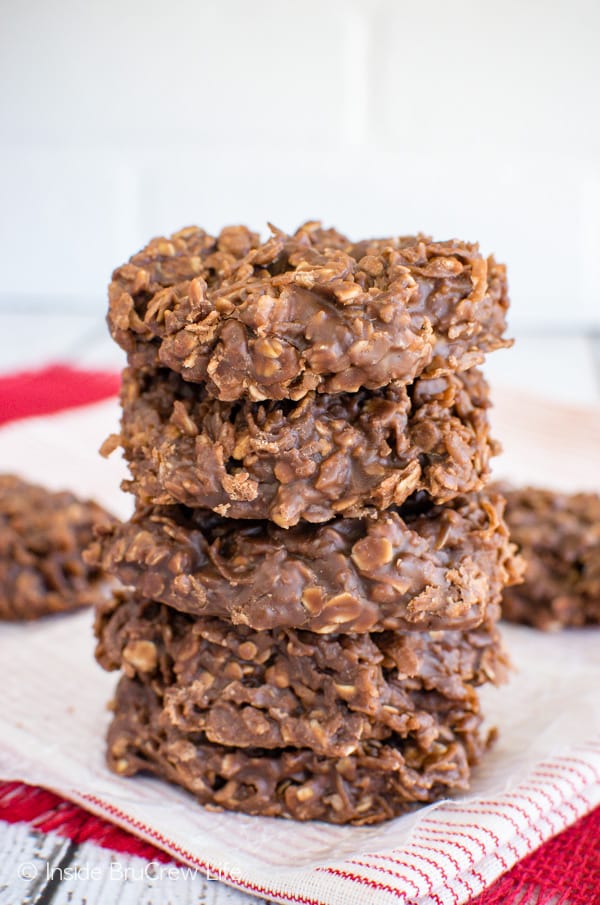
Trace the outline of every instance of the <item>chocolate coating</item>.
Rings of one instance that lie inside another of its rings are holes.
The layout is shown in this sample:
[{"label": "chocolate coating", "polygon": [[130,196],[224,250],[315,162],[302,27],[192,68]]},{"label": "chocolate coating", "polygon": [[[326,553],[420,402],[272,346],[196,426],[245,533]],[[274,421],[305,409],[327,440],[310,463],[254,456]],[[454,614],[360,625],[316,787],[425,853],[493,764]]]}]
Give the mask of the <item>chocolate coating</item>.
[{"label": "chocolate coating", "polygon": [[352,242],[340,234],[309,222],[291,236],[277,230],[265,243],[244,227],[228,227],[215,238],[193,226],[166,238],[156,239],[114,272],[109,291],[108,321],[113,338],[127,351],[130,364],[137,369],[164,365],[191,381],[204,383],[209,394],[223,401],[301,398],[312,390],[338,394],[382,387],[394,380],[407,384],[425,371],[430,377],[467,369],[482,362],[485,353],[506,345],[503,335],[508,304],[505,267],[481,256],[476,245],[456,241],[434,242],[422,236]]},{"label": "chocolate coating", "polygon": [[318,632],[363,632],[393,628],[427,629],[466,628],[482,622],[488,605],[499,602],[503,586],[517,578],[519,570],[502,516],[504,501],[499,495],[475,495],[420,512],[418,502],[402,511],[388,510],[375,519],[337,519],[320,527],[302,523],[286,531],[268,522],[235,521],[201,510],[167,507],[141,509],[131,522],[105,530],[88,555],[141,595],[196,615],[214,615],[258,630],[279,627],[299,627]]},{"label": "chocolate coating", "polygon": [[188,616],[165,606],[130,595],[118,595],[99,612],[96,624],[97,658],[105,669],[121,669],[128,675],[160,689],[165,717],[174,727],[185,732],[203,732],[209,742],[242,748],[304,747],[328,756],[346,756],[357,751],[362,740],[401,738],[417,735],[422,745],[435,742],[435,704],[441,696],[445,705],[470,705],[475,685],[504,678],[505,660],[494,623],[499,610],[491,606],[486,621],[477,629],[466,631],[318,635],[286,628],[259,632],[212,618]]},{"label": "chocolate coating", "polygon": [[502,486],[507,502],[506,516],[512,538],[519,548],[526,565],[523,584],[506,590],[503,600],[503,617],[510,621],[526,623],[545,630],[554,630],[569,626],[600,624],[600,496],[593,493],[566,494],[539,488],[528,487],[515,489]]},{"label": "chocolate coating", "polygon": [[122,676],[114,700],[115,715],[108,733],[108,766],[122,776],[148,771],[188,789],[200,803],[214,810],[233,810],[255,815],[288,817],[298,820],[321,820],[334,823],[373,824],[405,812],[420,804],[433,801],[467,788],[471,765],[478,762],[486,746],[486,736],[480,732],[481,718],[476,694],[464,702],[447,701],[440,695],[431,695],[432,718],[429,732],[420,737],[418,733],[386,743],[375,739],[363,741],[353,754],[342,757],[327,757],[305,748],[234,748],[208,742],[203,733],[175,727],[163,706],[161,687]]},{"label": "chocolate coating", "polygon": [[168,505],[176,503],[212,509],[229,518],[268,518],[284,528],[295,525],[302,519],[320,524],[342,513],[348,518],[401,504],[416,491],[426,491],[436,503],[445,503],[460,494],[481,489],[488,475],[488,459],[497,449],[490,437],[487,413],[490,392],[482,374],[476,369],[460,374],[418,379],[408,388],[395,382],[380,390],[332,396],[310,392],[298,402],[228,403],[211,398],[202,387],[185,381],[167,369],[141,375],[130,368],[124,371],[121,399],[123,408],[120,440],[133,477],[125,485],[142,504]]},{"label": "chocolate coating", "polygon": [[95,528],[109,529],[114,523],[113,517],[93,501],[82,501],[69,492],[53,492],[43,487],[31,484],[16,476],[3,474],[0,478],[0,620],[27,620],[99,602],[104,596],[107,577],[97,565],[86,564],[81,555],[93,538]]}]

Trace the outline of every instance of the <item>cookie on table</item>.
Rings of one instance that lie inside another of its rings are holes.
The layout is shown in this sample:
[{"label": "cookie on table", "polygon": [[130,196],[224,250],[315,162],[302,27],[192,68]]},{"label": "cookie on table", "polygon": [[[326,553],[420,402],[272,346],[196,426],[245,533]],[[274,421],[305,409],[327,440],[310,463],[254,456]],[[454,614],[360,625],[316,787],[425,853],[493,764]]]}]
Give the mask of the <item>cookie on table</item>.
[{"label": "cookie on table", "polygon": [[84,562],[82,553],[92,540],[96,529],[108,530],[116,520],[94,501],[82,501],[68,491],[54,492],[13,475],[1,474],[0,479],[0,620],[31,620],[46,615],[98,603],[106,592],[107,579],[102,569]]},{"label": "cookie on table", "polygon": [[133,477],[123,485],[143,504],[205,507],[230,518],[270,519],[285,529],[303,520],[317,524],[341,515],[353,517],[403,504],[414,492],[424,491],[437,503],[444,503],[461,494],[482,489],[489,473],[488,461],[498,451],[488,429],[489,388],[479,369],[432,378],[419,378],[408,387],[394,382],[379,390],[336,395],[309,392],[299,402],[224,402],[210,397],[202,385],[190,383],[166,369],[140,373],[128,368],[123,373],[121,401],[123,411],[119,438],[111,438],[107,447],[120,442]]},{"label": "cookie on table", "polygon": [[443,507],[418,497],[402,508],[383,511],[378,518],[339,518],[318,527],[304,522],[285,530],[269,522],[227,519],[208,511],[177,506],[141,508],[130,521],[103,529],[87,556],[126,585],[134,587],[141,595],[195,615],[212,615],[259,630],[282,626],[319,632],[366,632],[387,629],[430,629],[467,628],[483,621],[488,605],[498,603],[505,583],[517,580],[521,569],[502,516],[504,502],[501,496],[482,493],[452,501]]},{"label": "cookie on table", "polygon": [[193,226],[166,238],[155,239],[114,272],[109,290],[108,322],[113,338],[128,353],[129,365],[137,369],[168,367],[189,381],[203,383],[211,396],[224,401],[300,399],[312,390],[336,394],[383,387],[394,380],[406,385],[423,373],[433,377],[467,369],[481,363],[486,353],[509,344],[503,337],[508,301],[505,267],[481,255],[477,245],[453,240],[436,243],[424,235],[353,242],[333,230],[325,230],[317,223],[306,223],[291,236],[275,229],[265,243],[243,226],[225,228],[216,238]]},{"label": "cookie on table", "polygon": [[600,496],[594,493],[568,494],[534,487],[514,488],[502,485],[500,489],[507,499],[506,518],[512,539],[520,550],[526,566],[523,584],[506,589],[503,600],[503,616],[510,621],[524,623],[546,630],[600,624]]}]

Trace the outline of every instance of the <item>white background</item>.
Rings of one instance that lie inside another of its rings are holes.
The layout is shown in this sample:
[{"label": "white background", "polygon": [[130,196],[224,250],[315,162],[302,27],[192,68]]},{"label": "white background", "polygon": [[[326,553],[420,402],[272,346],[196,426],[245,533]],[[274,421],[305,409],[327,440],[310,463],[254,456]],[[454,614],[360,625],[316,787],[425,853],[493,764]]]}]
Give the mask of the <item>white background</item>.
[{"label": "white background", "polygon": [[213,230],[236,221],[264,230],[267,219],[291,229],[304,219],[318,217],[356,236],[421,231],[475,240],[508,263],[513,301],[512,327],[520,334],[558,331],[561,335],[600,329],[600,10],[598,0],[410,2],[403,0],[219,0],[103,0],[3,0],[0,11],[0,309],[21,312],[40,309],[102,314],[109,272],[151,237],[194,222]]}]

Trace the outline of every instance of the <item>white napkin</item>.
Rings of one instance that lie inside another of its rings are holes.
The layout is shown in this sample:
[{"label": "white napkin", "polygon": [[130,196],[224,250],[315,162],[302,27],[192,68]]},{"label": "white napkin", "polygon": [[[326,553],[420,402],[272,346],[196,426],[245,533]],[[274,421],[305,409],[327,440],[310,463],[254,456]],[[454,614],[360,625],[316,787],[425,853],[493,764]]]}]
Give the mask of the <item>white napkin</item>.
[{"label": "white napkin", "polygon": [[[474,896],[520,858],[600,803],[600,633],[595,629],[546,636],[526,628],[506,627],[505,637],[517,671],[508,687],[482,690],[488,723],[499,727],[500,739],[474,774],[471,793],[372,828],[337,827],[206,811],[179,789],[151,778],[120,779],[104,766],[104,734],[110,717],[106,709],[117,676],[103,673],[94,661],[90,613],[84,612],[26,625],[0,626],[0,665],[2,672],[2,704],[0,708],[0,777],[46,786],[152,842],[210,876],[251,893],[282,902],[331,905],[416,905],[459,905]],[[0,471],[12,470],[34,480],[92,495],[123,516],[131,511],[131,500],[117,491],[124,469],[117,456],[105,463],[95,451],[119,421],[116,401],[49,417],[14,423],[0,430]],[[500,476],[563,487],[599,488],[600,412],[568,409],[503,392],[496,394],[495,428],[507,450],[496,468]]]}]

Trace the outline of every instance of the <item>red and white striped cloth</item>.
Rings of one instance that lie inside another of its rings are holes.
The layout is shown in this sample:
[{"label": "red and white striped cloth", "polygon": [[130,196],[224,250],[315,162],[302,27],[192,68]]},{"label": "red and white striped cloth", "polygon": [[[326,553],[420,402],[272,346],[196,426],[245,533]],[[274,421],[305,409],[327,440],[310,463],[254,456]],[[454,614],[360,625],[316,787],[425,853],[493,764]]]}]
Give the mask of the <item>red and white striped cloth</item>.
[{"label": "red and white striped cloth", "polygon": [[[559,852],[566,862],[564,839],[543,844],[574,823],[573,845],[583,838],[597,847],[598,813],[580,821],[600,803],[600,739],[598,634],[596,630],[548,636],[512,626],[506,634],[520,673],[508,688],[486,695],[486,709],[501,728],[500,741],[475,776],[472,793],[463,799],[445,802],[376,828],[341,828],[210,813],[192,803],[182,791],[148,778],[129,780],[111,776],[103,765],[102,736],[108,716],[103,708],[115,679],[100,672],[93,663],[89,613],[83,613],[30,626],[6,626],[0,634],[0,661],[3,665],[3,706],[0,715],[0,776],[47,787],[206,874],[240,889],[272,900],[307,905],[389,905],[462,905],[485,891],[479,903],[516,902],[515,894],[532,878],[524,858],[537,849],[545,869],[539,880],[542,889]],[[0,468],[17,470],[29,477],[93,494],[114,507],[120,465],[100,463],[94,452],[106,433],[116,427],[116,404],[111,400],[56,415],[13,423],[0,430]],[[525,422],[531,431],[525,437],[510,432],[512,400],[505,397],[496,420],[505,422],[504,438],[514,459],[521,441],[534,462],[532,443],[544,452],[544,469],[551,476],[551,445],[564,432],[577,454],[579,483],[594,487],[593,463],[598,461],[600,437],[589,430],[574,436],[575,424],[595,424],[576,412],[565,432],[569,411],[556,411],[556,424],[548,410],[532,404]],[[568,902],[592,904],[598,888],[592,884],[582,900],[576,887],[568,890]],[[74,373],[67,382],[83,385],[98,386],[88,374]],[[48,393],[49,373],[23,383],[30,393],[40,381]],[[580,882],[593,870],[589,858],[578,863]],[[11,785],[12,813],[18,815],[19,796]],[[11,377],[11,398],[20,393],[18,381]],[[0,378],[0,414],[7,409]],[[18,410],[22,417],[26,408],[23,389]],[[106,396],[115,392],[114,379],[106,385]],[[503,874],[495,893],[489,887]],[[528,401],[518,399],[520,415]]]},{"label": "red and white striped cloth", "polygon": [[[89,902],[106,900],[106,879],[117,856],[119,869],[115,875],[136,878],[139,889],[138,901],[146,903],[155,889],[160,901],[168,900],[174,903],[202,900],[205,889],[204,876],[189,875],[188,871],[169,871],[167,876],[160,876],[161,866],[177,867],[180,863],[152,845],[46,790],[14,782],[0,782],[0,833],[2,825],[19,823],[52,842],[64,837],[77,847],[78,863],[85,867],[90,862],[95,866],[99,890],[93,888],[89,879],[78,890]],[[600,807],[577,821],[566,830],[553,837],[506,872],[480,895],[469,901],[468,905],[586,905],[597,905],[600,901]],[[4,867],[4,878],[0,868],[0,890],[3,879],[18,892],[14,880],[23,864],[16,861]],[[43,871],[43,855],[37,846],[35,851],[40,863],[28,863],[35,873]],[[20,858],[28,857],[30,849],[20,847]],[[77,877],[69,886],[76,887]],[[239,905],[249,901],[245,896]]]}]

